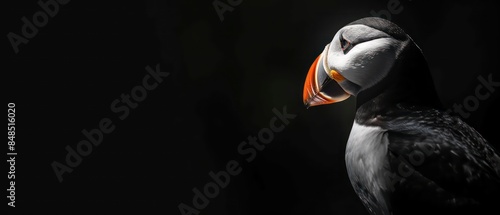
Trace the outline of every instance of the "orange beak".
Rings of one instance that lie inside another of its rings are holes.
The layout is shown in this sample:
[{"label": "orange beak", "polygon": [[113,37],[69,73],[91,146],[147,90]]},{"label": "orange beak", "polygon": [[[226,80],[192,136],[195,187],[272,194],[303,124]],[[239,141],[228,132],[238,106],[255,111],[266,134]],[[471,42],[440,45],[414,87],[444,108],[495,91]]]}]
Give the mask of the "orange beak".
[{"label": "orange beak", "polygon": [[338,84],[342,82],[346,79],[342,75],[335,70],[331,70],[327,72],[324,67],[325,59],[323,58],[323,54],[319,55],[311,66],[307,75],[305,82],[303,94],[303,101],[306,106],[307,107],[330,104],[342,101],[348,98],[350,95],[343,90],[343,88]]}]

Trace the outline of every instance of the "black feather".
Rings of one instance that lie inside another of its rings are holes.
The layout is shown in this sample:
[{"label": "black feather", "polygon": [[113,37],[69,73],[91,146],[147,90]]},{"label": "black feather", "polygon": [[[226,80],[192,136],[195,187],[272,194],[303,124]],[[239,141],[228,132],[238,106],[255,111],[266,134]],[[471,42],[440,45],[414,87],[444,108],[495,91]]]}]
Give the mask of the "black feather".
[{"label": "black feather", "polygon": [[397,104],[374,118],[362,121],[358,118],[357,122],[366,125],[378,126],[386,130],[389,139],[388,158],[391,168],[391,173],[388,178],[393,188],[390,199],[394,214],[436,214],[453,212],[457,214],[468,214],[474,212],[492,210],[500,201],[500,158],[498,154],[478,132],[458,118],[434,109],[409,105]]}]

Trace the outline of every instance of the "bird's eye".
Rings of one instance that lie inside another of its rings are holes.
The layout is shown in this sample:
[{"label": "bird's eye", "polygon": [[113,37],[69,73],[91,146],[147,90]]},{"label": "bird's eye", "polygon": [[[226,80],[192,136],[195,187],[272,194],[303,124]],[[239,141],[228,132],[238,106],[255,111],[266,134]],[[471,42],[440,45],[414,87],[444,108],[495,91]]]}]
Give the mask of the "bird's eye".
[{"label": "bird's eye", "polygon": [[344,38],[343,36],[340,36],[340,42],[341,48],[345,55],[352,47],[352,43]]}]

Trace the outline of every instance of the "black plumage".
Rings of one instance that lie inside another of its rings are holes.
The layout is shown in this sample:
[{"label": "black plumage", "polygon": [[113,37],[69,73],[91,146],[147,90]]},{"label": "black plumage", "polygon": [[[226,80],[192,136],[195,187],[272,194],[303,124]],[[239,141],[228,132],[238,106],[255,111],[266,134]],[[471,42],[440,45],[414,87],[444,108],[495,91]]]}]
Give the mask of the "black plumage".
[{"label": "black plumage", "polygon": [[411,105],[396,104],[392,107],[378,113],[376,117],[362,119],[359,114],[355,120],[361,124],[369,126],[378,126],[385,130],[389,141],[387,157],[391,171],[387,178],[389,184],[391,184],[391,189],[386,190],[391,210],[395,214],[438,214],[454,212],[454,214],[466,214],[489,211],[493,209],[498,210],[497,205],[500,201],[500,158],[496,152],[478,132],[458,118],[432,108],[427,108]]},{"label": "black plumage", "polygon": [[[321,105],[341,101],[346,98],[337,96],[347,94],[356,96],[356,115],[346,148],[346,167],[352,186],[369,212],[374,215],[403,214],[487,214],[491,211],[499,212],[500,196],[500,157],[498,152],[474,129],[457,117],[446,113],[435,90],[433,79],[422,51],[404,31],[392,22],[379,18],[365,18],[352,22],[340,30],[318,59],[324,60],[320,66],[313,64],[307,77],[304,89],[304,101],[306,105]],[[324,80],[324,84],[320,86],[319,80]],[[313,99],[318,95],[323,99]]]},{"label": "black plumage", "polygon": [[390,199],[387,203],[394,214],[440,214],[449,213],[458,214],[483,213],[490,210],[500,211],[497,206],[500,202],[500,157],[496,151],[479,133],[456,116],[449,115],[444,112],[434,88],[431,76],[425,60],[420,50],[400,28],[390,22],[380,19],[362,19],[350,24],[364,24],[383,31],[397,39],[407,41],[406,46],[402,48],[399,58],[386,79],[366,91],[357,102],[358,106],[355,122],[367,126],[376,126],[385,130],[389,142],[387,157],[390,167],[388,179],[392,189],[385,191],[385,196]]}]

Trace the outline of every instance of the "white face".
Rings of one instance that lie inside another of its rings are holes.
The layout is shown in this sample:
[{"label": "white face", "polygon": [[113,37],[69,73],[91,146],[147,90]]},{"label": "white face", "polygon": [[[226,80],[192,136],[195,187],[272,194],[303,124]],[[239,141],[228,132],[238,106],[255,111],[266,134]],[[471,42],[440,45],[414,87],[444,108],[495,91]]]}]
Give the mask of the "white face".
[{"label": "white face", "polygon": [[326,71],[335,70],[343,76],[349,81],[361,87],[358,92],[353,92],[342,85],[343,83],[339,83],[344,89],[348,93],[352,95],[357,95],[359,91],[369,88],[384,78],[389,72],[395,61],[398,48],[402,43],[395,39],[383,32],[373,28],[363,25],[351,25],[343,28],[338,31],[329,45],[325,49],[323,54],[326,58]]}]

